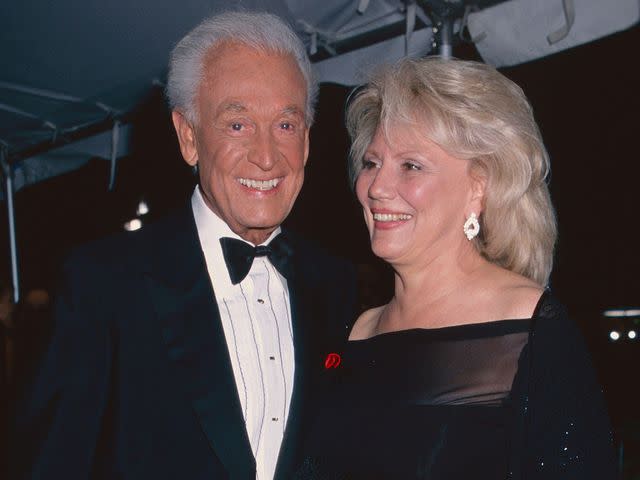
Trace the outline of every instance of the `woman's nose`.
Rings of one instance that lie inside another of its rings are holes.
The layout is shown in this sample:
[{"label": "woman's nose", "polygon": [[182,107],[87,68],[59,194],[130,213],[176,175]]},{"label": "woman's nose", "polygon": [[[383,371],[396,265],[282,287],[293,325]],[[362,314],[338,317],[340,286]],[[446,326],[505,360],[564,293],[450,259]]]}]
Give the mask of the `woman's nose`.
[{"label": "woman's nose", "polygon": [[390,168],[388,168],[383,165],[375,170],[369,186],[368,193],[369,197],[375,199],[387,199],[392,198],[395,194],[395,179],[393,173]]}]

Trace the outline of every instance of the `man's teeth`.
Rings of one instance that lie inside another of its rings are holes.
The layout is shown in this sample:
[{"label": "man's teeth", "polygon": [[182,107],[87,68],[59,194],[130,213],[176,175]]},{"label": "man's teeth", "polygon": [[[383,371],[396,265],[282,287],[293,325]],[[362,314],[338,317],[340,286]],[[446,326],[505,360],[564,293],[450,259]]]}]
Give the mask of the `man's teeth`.
[{"label": "man's teeth", "polygon": [[260,190],[268,190],[272,189],[276,187],[280,181],[280,179],[273,179],[264,181],[248,179],[243,178],[239,178],[239,183],[247,187]]},{"label": "man's teeth", "polygon": [[373,213],[373,219],[377,221],[385,222],[405,220],[412,218],[412,215],[406,214],[393,214]]}]

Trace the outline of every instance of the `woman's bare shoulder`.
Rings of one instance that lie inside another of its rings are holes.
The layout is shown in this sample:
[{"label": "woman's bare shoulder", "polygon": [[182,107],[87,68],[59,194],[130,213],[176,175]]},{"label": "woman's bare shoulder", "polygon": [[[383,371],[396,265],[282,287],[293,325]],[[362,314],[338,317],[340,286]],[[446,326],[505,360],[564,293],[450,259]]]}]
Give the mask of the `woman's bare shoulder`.
[{"label": "woman's bare shoulder", "polygon": [[375,307],[367,310],[359,316],[354,325],[349,336],[349,340],[359,340],[369,338],[375,330],[380,316],[386,305]]},{"label": "woman's bare shoulder", "polygon": [[493,295],[497,316],[506,319],[517,319],[530,318],[533,314],[538,303],[544,291],[543,287],[532,280],[518,274],[506,271],[504,275],[498,275],[494,282]]}]

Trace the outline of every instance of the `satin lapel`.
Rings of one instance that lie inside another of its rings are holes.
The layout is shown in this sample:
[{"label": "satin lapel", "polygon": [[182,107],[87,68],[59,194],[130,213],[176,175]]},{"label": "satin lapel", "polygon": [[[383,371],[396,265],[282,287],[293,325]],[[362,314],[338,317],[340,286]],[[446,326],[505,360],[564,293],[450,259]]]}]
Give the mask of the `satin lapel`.
[{"label": "satin lapel", "polygon": [[224,465],[232,479],[246,479],[255,477],[255,463],[247,435],[220,316],[205,264],[190,208],[184,224],[174,227],[166,252],[156,252],[156,257],[165,260],[157,263],[147,277],[147,285],[159,319],[169,356],[178,369],[181,381],[192,403],[203,430],[215,454]]},{"label": "satin lapel", "polygon": [[294,386],[285,434],[280,452],[275,479],[287,479],[291,478],[301,451],[301,442],[308,413],[309,396],[313,395],[311,378],[313,374],[315,356],[313,346],[313,330],[314,320],[313,300],[314,290],[304,272],[304,265],[302,255],[295,255],[294,266],[291,276],[287,281],[291,306],[295,356],[295,365]]}]

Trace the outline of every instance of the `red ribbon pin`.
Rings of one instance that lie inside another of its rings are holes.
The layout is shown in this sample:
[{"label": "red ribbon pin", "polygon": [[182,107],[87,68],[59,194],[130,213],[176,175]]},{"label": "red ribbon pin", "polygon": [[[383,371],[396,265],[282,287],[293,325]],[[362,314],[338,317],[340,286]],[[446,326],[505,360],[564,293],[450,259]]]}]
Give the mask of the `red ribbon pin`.
[{"label": "red ribbon pin", "polygon": [[337,353],[329,353],[326,358],[325,361],[325,369],[336,368],[340,365],[341,361],[341,356]]}]

